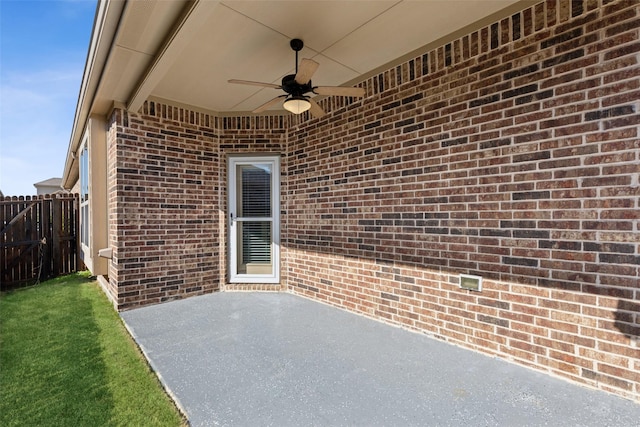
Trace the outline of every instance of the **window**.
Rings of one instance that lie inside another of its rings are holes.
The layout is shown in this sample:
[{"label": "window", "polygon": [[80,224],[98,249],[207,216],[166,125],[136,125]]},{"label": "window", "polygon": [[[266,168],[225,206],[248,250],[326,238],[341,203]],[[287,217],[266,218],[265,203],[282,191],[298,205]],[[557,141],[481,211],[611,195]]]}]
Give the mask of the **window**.
[{"label": "window", "polygon": [[83,246],[89,246],[89,164],[89,160],[88,145],[86,141],[80,146],[79,165],[80,191],[80,241]]}]

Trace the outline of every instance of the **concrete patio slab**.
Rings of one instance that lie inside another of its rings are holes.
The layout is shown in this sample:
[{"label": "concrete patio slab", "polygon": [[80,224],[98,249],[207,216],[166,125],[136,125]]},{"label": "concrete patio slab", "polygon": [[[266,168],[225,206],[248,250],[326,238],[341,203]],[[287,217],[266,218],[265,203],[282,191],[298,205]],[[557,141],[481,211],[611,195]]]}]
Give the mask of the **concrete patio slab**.
[{"label": "concrete patio slab", "polygon": [[640,404],[581,386],[506,362],[286,293],[239,293],[225,292],[122,312],[122,317],[166,387],[186,413],[192,426],[544,426],[640,426]]}]

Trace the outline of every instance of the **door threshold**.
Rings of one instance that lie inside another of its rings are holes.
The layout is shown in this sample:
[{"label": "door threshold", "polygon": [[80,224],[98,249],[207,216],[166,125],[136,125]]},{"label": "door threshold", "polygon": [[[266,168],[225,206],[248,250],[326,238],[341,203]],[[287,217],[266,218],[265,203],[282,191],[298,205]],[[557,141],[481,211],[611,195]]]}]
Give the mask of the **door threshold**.
[{"label": "door threshold", "polygon": [[255,284],[239,283],[228,283],[224,285],[222,291],[239,292],[258,291],[269,292],[278,292],[287,291],[287,286],[280,284],[269,284],[259,283]]}]

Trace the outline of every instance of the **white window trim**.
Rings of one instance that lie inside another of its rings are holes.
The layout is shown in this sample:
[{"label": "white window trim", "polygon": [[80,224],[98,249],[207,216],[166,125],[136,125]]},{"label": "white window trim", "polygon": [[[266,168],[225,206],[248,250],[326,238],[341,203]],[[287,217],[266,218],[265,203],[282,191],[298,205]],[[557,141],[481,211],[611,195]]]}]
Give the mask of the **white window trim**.
[{"label": "white window trim", "polygon": [[[89,253],[91,242],[91,209],[90,205],[91,197],[90,185],[91,173],[91,160],[89,151],[90,149],[87,135],[85,137],[78,150],[80,193],[79,208],[80,206],[80,239],[81,247],[85,253]],[[85,174],[86,183],[83,179],[83,162],[85,163],[86,171],[86,176]],[[84,186],[86,186],[86,199],[83,201],[84,191]],[[84,209],[86,209],[86,216],[84,213]]]}]

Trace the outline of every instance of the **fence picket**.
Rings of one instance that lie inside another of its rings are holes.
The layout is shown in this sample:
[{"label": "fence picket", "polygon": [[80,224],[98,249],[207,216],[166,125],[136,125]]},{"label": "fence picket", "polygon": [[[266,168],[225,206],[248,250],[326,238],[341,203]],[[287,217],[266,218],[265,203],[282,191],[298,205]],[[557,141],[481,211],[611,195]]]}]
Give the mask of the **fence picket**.
[{"label": "fence picket", "polygon": [[58,195],[7,197],[0,200],[0,289],[4,290],[76,271],[82,263],[79,257],[77,246],[78,215],[79,211],[78,195]]}]

